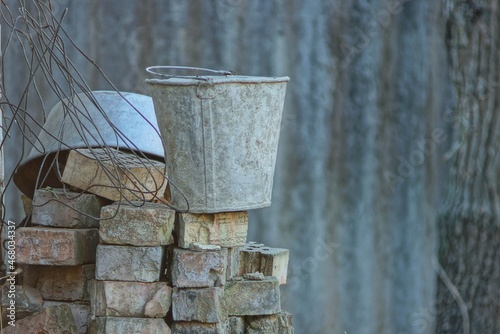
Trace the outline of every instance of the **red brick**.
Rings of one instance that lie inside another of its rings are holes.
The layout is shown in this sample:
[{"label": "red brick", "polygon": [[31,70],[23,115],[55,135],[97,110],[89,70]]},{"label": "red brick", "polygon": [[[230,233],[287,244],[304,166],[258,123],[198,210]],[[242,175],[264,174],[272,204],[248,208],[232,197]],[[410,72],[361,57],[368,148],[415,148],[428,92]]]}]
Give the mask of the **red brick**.
[{"label": "red brick", "polygon": [[[19,320],[35,313],[41,310],[43,301],[40,292],[35,288],[28,286],[17,285],[11,286],[9,280],[7,285],[4,289],[1,297],[2,315],[2,319],[4,324],[10,320],[8,316],[12,317],[15,316],[15,319]],[[15,303],[12,307],[11,303],[14,301]],[[16,296],[12,296],[13,293]]]},{"label": "red brick", "polygon": [[20,228],[16,231],[17,249],[17,262],[22,264],[49,265],[63,266],[66,265],[77,265],[95,262],[96,249],[99,239],[98,234],[98,230],[93,228],[89,229],[67,229],[44,227],[26,227]]},{"label": "red brick", "polygon": [[59,334],[78,334],[77,328],[70,308],[68,305],[58,305],[45,308],[40,312],[28,317],[15,322],[15,326],[11,326],[7,325],[2,332],[4,334],[44,333]]},{"label": "red brick", "polygon": [[95,264],[87,264],[89,265],[71,266],[30,266],[31,282],[40,292],[44,300],[66,301],[89,300],[89,281],[95,277]]}]

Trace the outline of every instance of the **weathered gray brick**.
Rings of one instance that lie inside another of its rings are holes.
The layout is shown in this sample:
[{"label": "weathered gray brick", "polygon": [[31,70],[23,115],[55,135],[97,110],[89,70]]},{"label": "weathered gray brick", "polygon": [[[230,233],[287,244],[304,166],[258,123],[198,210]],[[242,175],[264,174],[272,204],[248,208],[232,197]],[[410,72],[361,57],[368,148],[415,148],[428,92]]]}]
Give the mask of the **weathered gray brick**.
[{"label": "weathered gray brick", "polygon": [[101,243],[123,245],[146,246],[156,246],[167,245],[173,243],[173,239],[172,232],[174,227],[175,215],[175,211],[163,204],[151,203],[143,203],[135,202],[134,205],[126,204],[115,204],[103,207],[101,211],[101,221],[99,233],[101,239]]},{"label": "weathered gray brick", "polygon": [[68,190],[60,189],[40,189],[35,191],[33,200],[32,215],[32,224],[53,227],[76,228],[84,228],[99,227],[99,221],[100,211],[105,201],[93,194],[72,192]]},{"label": "weathered gray brick", "polygon": [[[113,154],[114,161],[110,161],[109,150],[93,148],[95,149],[78,149],[70,151],[61,179],[62,182],[74,187],[103,197],[115,201],[150,201],[156,197],[163,198],[167,183],[164,173],[165,165],[160,162],[148,159],[141,158],[136,155],[119,151],[114,151]],[[118,163],[121,168],[115,168]]]},{"label": "weathered gray brick", "polygon": [[159,281],[162,271],[164,246],[150,247],[120,246],[110,245],[100,245],[97,247],[96,270],[96,279],[101,280],[131,281],[146,282],[154,282]]},{"label": "weathered gray brick", "polygon": [[166,282],[156,282],[150,283],[115,281],[103,281],[93,280],[91,286],[91,297],[92,315],[99,317],[105,316],[120,317],[142,317],[161,318],[165,316],[169,309],[171,304],[171,300],[172,288],[168,286]]},{"label": "weathered gray brick", "polygon": [[171,330],[162,318],[145,318],[123,317],[97,317],[92,319],[89,325],[88,334],[126,334],[130,333],[151,334],[170,334]]},{"label": "weathered gray brick", "polygon": [[224,288],[224,296],[223,300],[229,315],[232,316],[257,315],[262,315],[275,314],[281,312],[279,283],[276,277],[267,277],[263,280],[242,280],[228,281]]},{"label": "weathered gray brick", "polygon": [[230,212],[210,214],[179,213],[179,246],[183,248],[189,248],[191,243],[218,245],[222,247],[232,247],[245,245],[248,227],[248,213],[245,211],[241,212]]},{"label": "weathered gray brick", "polygon": [[184,289],[178,288],[174,288],[172,298],[172,309],[173,319],[176,321],[196,321],[208,323],[217,323],[225,320],[227,316],[224,308],[222,302],[223,289],[218,287],[212,287],[208,288],[188,288]]},{"label": "weathered gray brick", "polygon": [[214,251],[195,251],[176,248],[173,252],[172,270],[171,268],[173,286],[179,287],[203,287],[220,286],[225,283],[225,271],[227,264],[227,252],[222,250]]},{"label": "weathered gray brick", "polygon": [[292,325],[292,315],[286,312],[281,312],[281,313],[273,315],[247,317],[246,334],[294,334],[294,329]]},{"label": "weathered gray brick", "polygon": [[172,334],[233,334],[232,332],[228,332],[225,327],[223,323],[208,323],[196,322],[174,322],[172,325]]}]

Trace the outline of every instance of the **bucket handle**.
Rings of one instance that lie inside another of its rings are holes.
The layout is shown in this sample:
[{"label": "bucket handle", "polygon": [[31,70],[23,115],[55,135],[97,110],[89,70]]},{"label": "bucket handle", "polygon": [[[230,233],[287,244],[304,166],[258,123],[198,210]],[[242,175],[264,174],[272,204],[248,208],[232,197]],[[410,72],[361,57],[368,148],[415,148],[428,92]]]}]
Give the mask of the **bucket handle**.
[{"label": "bucket handle", "polygon": [[179,69],[199,71],[204,71],[209,72],[215,74],[227,76],[236,74],[232,71],[222,70],[216,70],[204,68],[197,67],[181,66],[151,66],[146,68],[146,71],[151,74],[163,77],[170,78],[175,78],[173,77],[182,78],[194,79],[198,80],[207,81],[210,79],[202,76],[193,76],[177,75],[160,73],[155,70],[164,69]]}]

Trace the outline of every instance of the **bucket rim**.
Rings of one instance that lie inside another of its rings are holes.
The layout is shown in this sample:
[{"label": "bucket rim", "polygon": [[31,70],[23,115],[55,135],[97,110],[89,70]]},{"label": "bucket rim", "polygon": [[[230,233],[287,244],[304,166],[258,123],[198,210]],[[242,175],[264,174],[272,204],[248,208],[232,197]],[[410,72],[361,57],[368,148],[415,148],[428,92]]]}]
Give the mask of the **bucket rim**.
[{"label": "bucket rim", "polygon": [[280,83],[287,82],[291,79],[287,76],[273,77],[253,76],[227,75],[229,76],[194,76],[190,77],[186,76],[180,77],[174,77],[161,79],[153,78],[145,80],[147,84],[154,85],[190,86],[192,85],[209,84],[243,83],[253,84],[268,83]]},{"label": "bucket rim", "polygon": [[[146,83],[150,84],[177,85],[197,85],[204,82],[208,84],[229,83],[273,83],[286,82],[291,79],[287,76],[276,76],[272,77],[264,76],[250,76],[238,75],[233,71],[221,70],[217,70],[206,68],[188,66],[168,65],[159,65],[155,66],[150,66],[146,68],[146,72],[153,75],[161,77],[157,78],[146,79]],[[195,75],[175,74],[161,73],[160,70],[186,70],[198,73]]]}]

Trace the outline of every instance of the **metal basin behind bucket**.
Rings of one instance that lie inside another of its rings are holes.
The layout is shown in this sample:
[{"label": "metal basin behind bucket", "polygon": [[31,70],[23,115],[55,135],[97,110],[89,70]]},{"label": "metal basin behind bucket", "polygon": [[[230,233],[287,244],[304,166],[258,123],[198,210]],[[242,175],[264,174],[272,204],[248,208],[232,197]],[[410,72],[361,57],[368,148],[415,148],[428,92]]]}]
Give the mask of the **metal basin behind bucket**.
[{"label": "metal basin behind bucket", "polygon": [[270,206],[271,196],[283,105],[288,77],[207,76],[202,78],[176,77],[168,79],[150,79],[146,81],[151,87],[157,118],[164,145],[173,206],[181,210],[198,213],[203,213],[246,210]]},{"label": "metal basin behind bucket", "polygon": [[14,182],[25,195],[32,197],[35,189],[47,186],[58,187],[62,185],[58,173],[61,169],[70,150],[76,148],[99,147],[112,147],[135,152],[141,152],[145,155],[156,160],[163,160],[164,152],[157,125],[152,98],[148,96],[132,93],[109,91],[96,91],[79,94],[70,100],[66,99],[55,105],[50,112],[33,148],[28,156],[15,171]]}]

